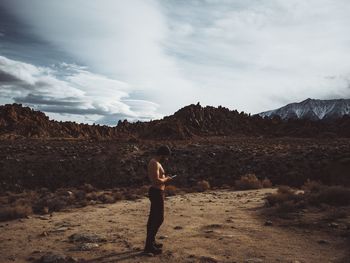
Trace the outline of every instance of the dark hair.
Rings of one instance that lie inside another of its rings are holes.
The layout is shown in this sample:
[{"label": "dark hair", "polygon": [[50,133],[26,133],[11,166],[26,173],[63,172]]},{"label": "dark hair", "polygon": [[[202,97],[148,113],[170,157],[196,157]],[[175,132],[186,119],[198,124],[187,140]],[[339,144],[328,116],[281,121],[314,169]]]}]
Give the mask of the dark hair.
[{"label": "dark hair", "polygon": [[169,156],[171,155],[171,151],[169,147],[166,145],[162,145],[164,146],[160,146],[157,150],[156,154],[159,156]]}]

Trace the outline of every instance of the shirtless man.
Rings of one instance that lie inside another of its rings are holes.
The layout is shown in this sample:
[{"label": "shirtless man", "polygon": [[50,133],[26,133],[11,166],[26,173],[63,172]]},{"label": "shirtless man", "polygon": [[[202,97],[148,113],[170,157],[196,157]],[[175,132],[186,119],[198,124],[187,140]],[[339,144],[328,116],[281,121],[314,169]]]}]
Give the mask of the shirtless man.
[{"label": "shirtless man", "polygon": [[144,250],[145,253],[149,253],[158,254],[162,253],[162,244],[156,243],[155,238],[159,228],[163,222],[164,218],[164,195],[165,183],[172,178],[166,175],[161,163],[166,161],[171,154],[171,152],[168,146],[161,146],[157,151],[156,156],[149,161],[148,168],[148,176],[151,182],[151,186],[148,193],[151,202],[151,206],[148,220],[147,225],[147,235],[146,242]]}]

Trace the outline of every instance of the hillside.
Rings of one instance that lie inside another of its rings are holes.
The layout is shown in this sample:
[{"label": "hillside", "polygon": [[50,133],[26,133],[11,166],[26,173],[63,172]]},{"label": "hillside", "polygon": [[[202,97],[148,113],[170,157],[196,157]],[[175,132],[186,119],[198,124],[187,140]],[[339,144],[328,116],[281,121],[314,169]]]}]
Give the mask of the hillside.
[{"label": "hillside", "polygon": [[230,110],[224,107],[216,107],[196,105],[192,104],[179,110],[172,115],[164,117],[163,119],[146,122],[139,122],[131,123],[125,120],[119,121],[117,125],[113,127],[97,125],[80,124],[73,122],[60,122],[50,119],[42,112],[33,110],[28,107],[24,107],[20,104],[8,104],[0,107],[0,138],[66,138],[89,139],[128,139],[132,138],[147,139],[189,139],[195,137],[220,136],[255,136],[278,137],[284,136],[297,137],[350,137],[350,117],[346,115],[341,118],[333,120],[322,121],[302,120],[293,120],[283,121],[280,117],[270,118],[264,118],[254,115],[254,116],[235,110]]}]

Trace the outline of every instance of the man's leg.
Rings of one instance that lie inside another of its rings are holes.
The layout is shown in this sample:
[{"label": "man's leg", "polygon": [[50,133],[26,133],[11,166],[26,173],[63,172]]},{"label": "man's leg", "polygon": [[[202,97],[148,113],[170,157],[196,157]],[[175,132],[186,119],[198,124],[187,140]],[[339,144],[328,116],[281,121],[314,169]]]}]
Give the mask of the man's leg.
[{"label": "man's leg", "polygon": [[157,207],[156,213],[156,218],[155,233],[153,237],[153,243],[155,243],[155,237],[158,231],[164,220],[164,191],[158,191],[156,200],[157,198],[156,205],[157,203],[156,209]]},{"label": "man's leg", "polygon": [[161,199],[159,198],[159,194],[157,190],[158,189],[150,188],[149,193],[149,198],[151,202],[151,206],[148,220],[147,225],[147,235],[145,247],[145,251],[161,252],[161,250],[156,251],[158,250],[154,247],[154,244],[155,236],[158,230],[159,226],[159,208]]}]

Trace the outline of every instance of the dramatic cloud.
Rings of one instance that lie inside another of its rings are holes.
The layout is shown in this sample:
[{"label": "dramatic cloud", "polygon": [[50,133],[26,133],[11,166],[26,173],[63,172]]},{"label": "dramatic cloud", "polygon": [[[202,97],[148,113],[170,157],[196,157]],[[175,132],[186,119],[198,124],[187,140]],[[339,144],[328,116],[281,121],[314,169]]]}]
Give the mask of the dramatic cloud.
[{"label": "dramatic cloud", "polygon": [[0,56],[0,87],[1,97],[11,99],[18,103],[22,103],[43,111],[51,113],[82,115],[78,120],[91,123],[94,118],[97,123],[110,124],[114,124],[120,119],[126,118],[131,120],[138,119],[147,119],[159,117],[156,113],[157,105],[151,102],[140,100],[132,100],[128,99],[128,93],[131,89],[127,84],[95,74],[75,65],[63,64],[58,67],[62,80],[57,77],[56,69],[37,67],[29,64],[8,59],[4,57]]},{"label": "dramatic cloud", "polygon": [[[184,68],[183,72],[186,78],[200,86],[202,90],[197,99],[207,104],[221,104],[251,112],[257,112],[282,105],[287,102],[302,100],[308,97],[317,98],[349,97],[350,55],[349,49],[350,36],[347,32],[350,24],[350,3],[345,0],[334,1],[328,0],[320,0],[303,1],[299,0],[285,1],[270,0],[266,1],[206,1],[164,1],[164,10],[167,14],[168,22],[173,33],[172,40],[166,43],[170,52]],[[326,76],[337,76],[331,79]]]},{"label": "dramatic cloud", "polygon": [[[292,0],[288,1],[272,0],[195,0],[191,1],[135,0],[122,1],[106,0],[93,1],[77,0],[44,1],[40,0],[2,0],[0,6],[5,12],[8,22],[2,37],[4,44],[3,55],[19,61],[33,61],[25,65],[27,70],[15,68],[4,70],[0,76],[5,86],[9,87],[1,95],[0,101],[15,99],[55,113],[54,117],[63,119],[72,114],[79,114],[90,121],[97,120],[104,123],[115,123],[114,119],[126,116],[136,119],[147,119],[170,113],[187,104],[199,101],[204,105],[223,105],[233,109],[254,113],[282,106],[287,103],[304,100],[308,97],[325,99],[350,97],[350,35],[348,31],[350,23],[350,3],[346,0]],[[58,67],[42,64],[57,60]],[[16,28],[15,33],[11,32],[12,27]],[[35,93],[29,91],[35,86]],[[21,47],[22,39],[27,39]],[[21,41],[14,41],[21,36]]]},{"label": "dramatic cloud", "polygon": [[[30,25],[31,32],[69,54],[83,64],[88,65],[91,70],[110,77],[121,80],[138,89],[145,90],[152,95],[152,101],[160,105],[159,111],[171,113],[174,109],[174,104],[178,107],[192,102],[196,94],[193,84],[181,76],[180,71],[173,58],[167,55],[162,45],[167,39],[169,32],[166,22],[158,2],[151,0],[142,1],[136,0],[121,1],[107,0],[94,1],[76,0],[44,1],[38,0],[4,0],[6,9],[17,17],[26,25]],[[187,98],[179,94],[188,94]]]}]

